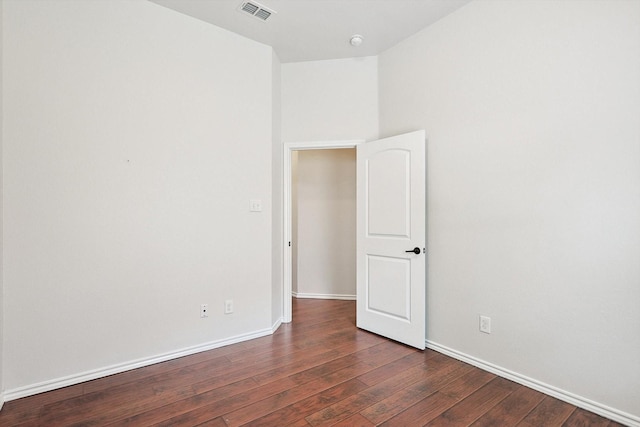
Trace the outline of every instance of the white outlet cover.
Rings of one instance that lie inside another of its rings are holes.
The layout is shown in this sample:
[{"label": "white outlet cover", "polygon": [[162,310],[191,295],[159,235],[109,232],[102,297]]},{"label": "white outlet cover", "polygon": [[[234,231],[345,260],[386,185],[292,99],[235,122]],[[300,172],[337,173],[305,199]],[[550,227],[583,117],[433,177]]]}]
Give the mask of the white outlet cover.
[{"label": "white outlet cover", "polygon": [[232,314],[233,312],[233,300],[225,300],[225,314]]},{"label": "white outlet cover", "polygon": [[481,332],[489,334],[491,333],[491,318],[487,316],[480,316],[479,319],[479,328]]}]

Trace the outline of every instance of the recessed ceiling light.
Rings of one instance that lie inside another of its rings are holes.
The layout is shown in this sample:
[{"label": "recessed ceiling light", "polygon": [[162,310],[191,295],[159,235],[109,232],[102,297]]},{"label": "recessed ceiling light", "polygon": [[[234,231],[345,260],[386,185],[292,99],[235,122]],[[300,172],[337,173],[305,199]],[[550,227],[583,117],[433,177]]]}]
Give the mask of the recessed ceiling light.
[{"label": "recessed ceiling light", "polygon": [[363,36],[356,34],[357,35],[353,35],[350,40],[350,44],[355,47],[357,47],[361,45],[363,41]]}]

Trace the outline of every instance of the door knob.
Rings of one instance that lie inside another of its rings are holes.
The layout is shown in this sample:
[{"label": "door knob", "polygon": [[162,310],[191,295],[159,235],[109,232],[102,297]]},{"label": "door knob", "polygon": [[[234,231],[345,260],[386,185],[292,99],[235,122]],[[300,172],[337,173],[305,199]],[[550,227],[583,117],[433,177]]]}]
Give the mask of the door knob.
[{"label": "door knob", "polygon": [[412,250],[409,250],[404,252],[408,253],[412,252],[416,254],[420,254],[421,252],[420,248],[416,247]]}]

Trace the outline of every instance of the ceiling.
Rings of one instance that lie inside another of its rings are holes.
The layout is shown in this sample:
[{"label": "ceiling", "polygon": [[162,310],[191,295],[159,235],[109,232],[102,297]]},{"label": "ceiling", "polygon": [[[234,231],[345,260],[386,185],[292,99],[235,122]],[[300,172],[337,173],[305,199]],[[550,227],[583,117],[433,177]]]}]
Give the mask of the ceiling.
[{"label": "ceiling", "polygon": [[[273,47],[282,63],[369,56],[378,54],[457,9],[472,0],[261,0],[256,3],[276,12],[264,21],[239,10],[245,0],[149,0],[153,2]],[[360,47],[351,47],[349,40],[353,34],[363,35],[364,41]]]}]

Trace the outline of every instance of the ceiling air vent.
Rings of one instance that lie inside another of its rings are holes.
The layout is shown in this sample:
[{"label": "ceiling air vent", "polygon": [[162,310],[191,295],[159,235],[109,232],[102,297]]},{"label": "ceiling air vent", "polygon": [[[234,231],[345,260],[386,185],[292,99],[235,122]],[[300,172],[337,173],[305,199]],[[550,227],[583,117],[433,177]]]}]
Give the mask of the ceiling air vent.
[{"label": "ceiling air vent", "polygon": [[247,1],[242,3],[238,9],[239,10],[263,21],[265,21],[272,15],[276,12],[256,2],[252,1]]}]

